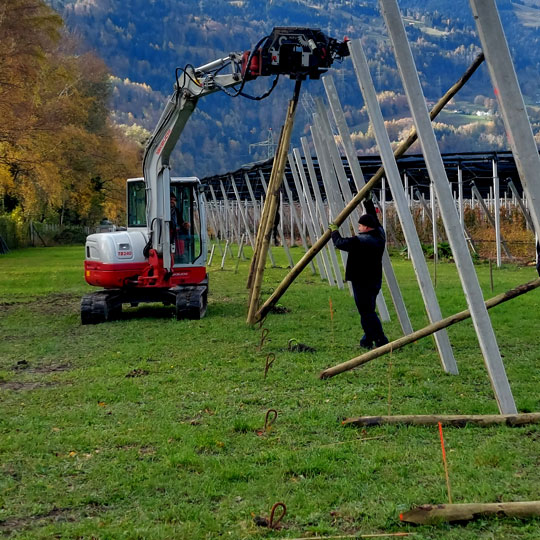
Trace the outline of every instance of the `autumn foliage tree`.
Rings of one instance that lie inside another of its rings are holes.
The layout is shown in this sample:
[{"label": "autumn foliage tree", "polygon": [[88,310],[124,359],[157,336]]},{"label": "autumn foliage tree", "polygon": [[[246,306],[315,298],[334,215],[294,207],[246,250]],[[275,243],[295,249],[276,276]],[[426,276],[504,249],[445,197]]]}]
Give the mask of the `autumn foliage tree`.
[{"label": "autumn foliage tree", "polygon": [[106,216],[112,219],[122,219],[126,177],[139,174],[140,146],[128,140],[109,120],[109,74],[104,63],[92,53],[78,54],[76,43],[65,33],[61,17],[40,0],[11,0],[0,5],[0,119],[0,193],[4,212],[16,211],[23,218],[49,222],[91,224]]}]

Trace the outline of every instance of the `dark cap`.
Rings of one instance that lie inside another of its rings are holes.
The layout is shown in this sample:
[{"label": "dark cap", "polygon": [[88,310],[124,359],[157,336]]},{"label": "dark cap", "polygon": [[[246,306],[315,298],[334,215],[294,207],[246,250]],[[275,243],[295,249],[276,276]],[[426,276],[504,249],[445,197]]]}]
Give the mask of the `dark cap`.
[{"label": "dark cap", "polygon": [[376,218],[369,214],[363,214],[359,219],[358,223],[371,228],[377,228],[378,226],[378,222]]}]

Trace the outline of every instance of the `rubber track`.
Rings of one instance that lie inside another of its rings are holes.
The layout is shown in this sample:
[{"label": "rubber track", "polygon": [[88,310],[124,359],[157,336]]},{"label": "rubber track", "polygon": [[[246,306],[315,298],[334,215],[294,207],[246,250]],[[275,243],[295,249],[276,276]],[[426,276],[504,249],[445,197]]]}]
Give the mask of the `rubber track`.
[{"label": "rubber track", "polygon": [[207,307],[207,286],[184,287],[176,293],[176,313],[177,319],[185,319],[198,320],[204,317]]},{"label": "rubber track", "polygon": [[81,320],[82,324],[98,324],[107,321],[112,320],[117,317],[121,309],[120,295],[116,292],[110,291],[100,291],[98,292],[85,295],[81,301]]}]

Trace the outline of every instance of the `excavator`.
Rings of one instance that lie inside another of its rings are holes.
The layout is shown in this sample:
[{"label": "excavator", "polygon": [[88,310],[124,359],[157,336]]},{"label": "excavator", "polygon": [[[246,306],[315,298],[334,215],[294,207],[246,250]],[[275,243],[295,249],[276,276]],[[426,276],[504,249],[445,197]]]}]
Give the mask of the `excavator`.
[{"label": "excavator", "polygon": [[[143,161],[143,178],[130,179],[127,183],[127,207],[128,225],[125,231],[90,234],[86,240],[84,269],[86,283],[103,289],[83,296],[81,303],[81,324],[95,324],[119,318],[124,303],[134,306],[147,302],[174,305],[177,319],[200,319],[207,313],[208,277],[205,266],[207,251],[204,187],[197,177],[181,178],[171,176],[170,156],[200,98],[221,90],[232,97],[240,96],[254,100],[265,99],[275,87],[280,75],[286,75],[295,80],[318,79],[335,61],[349,55],[346,38],[342,41],[329,37],[317,28],[277,27],[268,35],[262,38],[252,50],[240,53],[236,52],[196,68],[189,64],[176,70],[174,89],[146,146]],[[275,76],[270,88],[261,96],[251,96],[244,91],[245,83],[263,76]],[[182,226],[178,227],[177,216],[181,216]]]}]

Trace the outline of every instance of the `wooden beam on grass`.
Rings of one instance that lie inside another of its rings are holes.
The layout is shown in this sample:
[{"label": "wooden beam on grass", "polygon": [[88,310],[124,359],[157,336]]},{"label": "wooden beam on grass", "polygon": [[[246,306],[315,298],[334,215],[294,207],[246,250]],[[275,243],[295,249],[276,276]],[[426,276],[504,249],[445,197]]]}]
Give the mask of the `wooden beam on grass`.
[{"label": "wooden beam on grass", "polygon": [[417,533],[411,532],[399,532],[395,533],[383,533],[363,534],[353,533],[355,534],[332,536],[314,536],[295,538],[285,537],[281,537],[285,540],[344,540],[346,539],[353,540],[361,538],[387,538],[404,537],[413,536]]},{"label": "wooden beam on grass", "polygon": [[540,423],[540,413],[521,413],[523,414],[489,415],[408,415],[386,416],[366,416],[354,418],[349,418],[343,421],[341,425],[353,425],[361,427],[366,427],[401,424],[420,426],[431,426],[438,425],[439,422],[445,426],[462,427],[468,424],[472,424],[480,427],[496,425],[519,426]]},{"label": "wooden beam on grass", "polygon": [[[296,278],[326,244],[332,235],[328,228],[311,248],[285,277],[275,291],[252,317],[247,320],[253,324],[265,318],[268,313],[286,291]],[[463,75],[445,94],[438,102],[430,112],[430,117],[432,121],[466,83],[482,63],[484,59],[484,54],[480,53]],[[340,226],[361,202],[379,182],[384,175],[384,168],[380,167],[374,175],[333,221],[336,225]],[[396,158],[403,155],[417,139],[417,130],[413,128],[409,136],[396,149],[394,153]]]},{"label": "wooden beam on grass", "polygon": [[[364,364],[374,359],[401,348],[422,338],[429,336],[442,329],[467,319],[471,317],[470,310],[464,310],[427,326],[423,328],[380,347],[369,351],[362,355],[322,371],[318,377],[322,379],[326,379],[347,371]],[[489,299],[485,303],[486,308],[489,309],[495,306],[540,287],[540,277],[534,280],[516,287]]]},{"label": "wooden beam on grass", "polygon": [[422,525],[427,524],[434,524],[442,522],[461,521],[467,521],[482,517],[510,517],[523,519],[540,516],[540,501],[523,501],[524,502],[488,503],[449,504],[431,505],[423,505],[413,509],[400,515],[400,520],[405,522],[418,524]]}]

